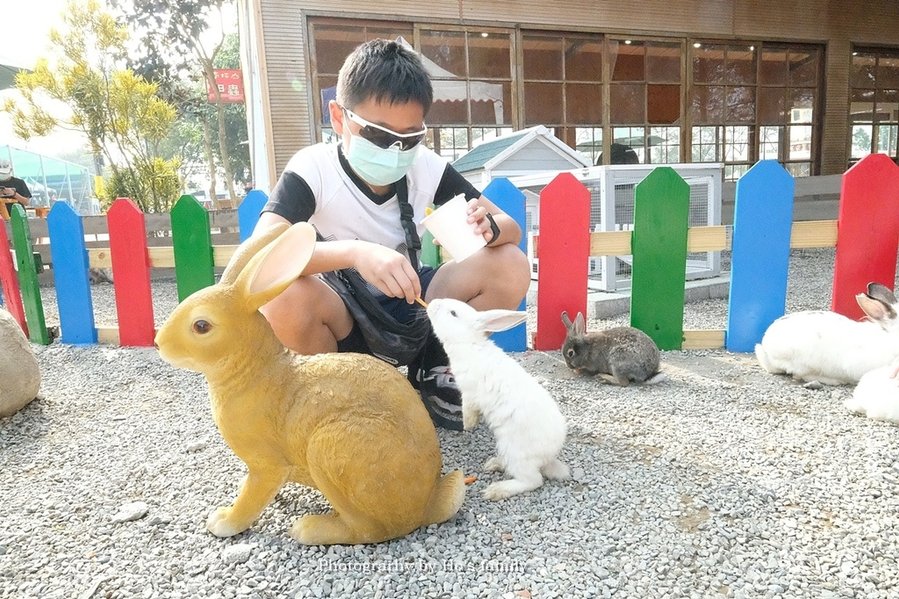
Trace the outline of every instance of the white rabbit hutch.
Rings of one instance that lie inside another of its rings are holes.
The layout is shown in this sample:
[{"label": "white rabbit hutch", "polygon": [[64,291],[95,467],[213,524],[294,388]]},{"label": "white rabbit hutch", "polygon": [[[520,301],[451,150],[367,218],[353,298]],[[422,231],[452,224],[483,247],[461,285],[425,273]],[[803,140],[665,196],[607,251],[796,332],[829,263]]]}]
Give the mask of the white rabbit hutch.
[{"label": "white rabbit hutch", "polygon": [[575,150],[557,138],[550,129],[541,125],[526,129],[515,131],[479,144],[453,162],[453,167],[478,189],[482,190],[496,177],[513,177],[543,173],[555,174],[559,171],[591,166],[590,157]]},{"label": "white rabbit hutch", "polygon": [[[723,165],[719,163],[692,163],[688,164],[632,164],[596,166],[568,171],[586,186],[590,193],[591,202],[590,227],[593,232],[633,230],[635,186],[658,166],[672,167],[690,187],[689,226],[721,225]],[[598,256],[589,258],[588,273],[588,289],[604,291],[614,291],[630,288],[632,256]],[[537,261],[534,256],[532,238],[539,229],[539,193],[559,172],[510,178],[511,182],[526,194],[528,250],[533,272],[537,273]],[[720,252],[694,252],[687,255],[686,279],[691,280],[714,277],[720,274]]]}]

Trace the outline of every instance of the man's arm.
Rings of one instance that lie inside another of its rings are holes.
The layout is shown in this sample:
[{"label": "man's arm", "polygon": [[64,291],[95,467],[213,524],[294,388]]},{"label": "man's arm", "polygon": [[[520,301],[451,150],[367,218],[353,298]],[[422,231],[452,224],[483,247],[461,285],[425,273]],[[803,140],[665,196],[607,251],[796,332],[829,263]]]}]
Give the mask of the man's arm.
[{"label": "man's arm", "polygon": [[[434,203],[438,206],[458,195],[464,195],[469,204],[469,223],[475,224],[479,234],[483,235],[489,246],[493,247],[507,243],[520,244],[522,232],[517,222],[501,210],[480,192],[448,163],[436,191]],[[494,236],[492,224],[487,217],[489,213],[499,230],[499,234]]]},{"label": "man's arm", "polygon": [[[374,243],[358,240],[336,240],[338,241],[317,242],[312,256],[302,274],[309,275],[351,267],[356,269],[363,278],[389,296],[405,299],[410,305],[421,293],[421,285],[417,274],[406,257],[395,250]],[[256,235],[280,223],[291,223],[286,218],[272,212],[263,212],[252,234]]]},{"label": "man's arm", "polygon": [[22,181],[22,190],[16,181],[8,181],[13,185],[4,185],[0,182],[0,188],[3,188],[4,192],[1,197],[7,204],[18,203],[24,207],[28,206],[31,196],[30,191]]}]

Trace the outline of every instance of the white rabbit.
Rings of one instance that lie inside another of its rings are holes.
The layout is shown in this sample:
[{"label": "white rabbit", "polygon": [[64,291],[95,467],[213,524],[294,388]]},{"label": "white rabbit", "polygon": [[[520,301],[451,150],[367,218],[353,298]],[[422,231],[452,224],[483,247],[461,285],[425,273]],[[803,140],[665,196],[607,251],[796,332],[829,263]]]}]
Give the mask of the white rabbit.
[{"label": "white rabbit", "polygon": [[759,362],[768,372],[789,374],[799,381],[836,385],[856,383],[866,372],[887,364],[899,356],[899,323],[896,299],[891,291],[881,284],[869,283],[866,294],[857,294],[856,300],[870,320],[854,321],[837,313],[825,311],[808,311],[786,315],[774,321],[765,333],[761,343],[756,345],[755,350]]},{"label": "white rabbit", "polygon": [[844,403],[845,407],[853,412],[863,414],[870,418],[899,424],[899,379],[895,376],[899,365],[899,361],[894,361],[891,365],[880,367],[868,372],[861,377],[851,397],[847,398]]},{"label": "white rabbit", "polygon": [[436,299],[430,302],[427,310],[433,329],[447,353],[462,399],[463,426],[467,430],[474,428],[482,416],[493,432],[497,443],[497,455],[489,459],[483,467],[488,471],[504,471],[512,478],[489,485],[483,494],[487,499],[498,500],[541,487],[544,477],[557,480],[569,479],[569,468],[557,458],[566,437],[567,427],[565,420],[552,396],[512,358],[487,338],[487,333],[505,330],[526,320],[526,313],[499,309],[479,312],[465,303],[452,299]]}]

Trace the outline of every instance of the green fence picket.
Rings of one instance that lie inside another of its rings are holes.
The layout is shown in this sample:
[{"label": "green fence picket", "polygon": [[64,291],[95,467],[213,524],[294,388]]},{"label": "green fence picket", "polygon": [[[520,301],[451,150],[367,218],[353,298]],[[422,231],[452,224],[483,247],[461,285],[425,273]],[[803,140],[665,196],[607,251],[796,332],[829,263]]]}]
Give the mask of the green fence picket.
[{"label": "green fence picket", "polygon": [[25,210],[20,204],[14,204],[11,211],[11,224],[13,236],[13,244],[16,254],[17,273],[22,295],[22,300],[29,332],[29,339],[33,342],[49,346],[50,340],[46,326],[37,273],[37,267],[34,256],[30,230]]},{"label": "green fence picket", "polygon": [[689,219],[690,187],[671,167],[657,167],[635,188],[634,229],[632,239],[633,266],[632,270],[631,325],[647,333],[662,350],[680,349],[683,342],[683,317],[684,313],[687,234]]},{"label": "green fence picket", "polygon": [[208,211],[192,196],[183,194],[171,210],[172,235],[178,300],[182,301],[194,292],[214,284],[214,261],[209,216]]}]

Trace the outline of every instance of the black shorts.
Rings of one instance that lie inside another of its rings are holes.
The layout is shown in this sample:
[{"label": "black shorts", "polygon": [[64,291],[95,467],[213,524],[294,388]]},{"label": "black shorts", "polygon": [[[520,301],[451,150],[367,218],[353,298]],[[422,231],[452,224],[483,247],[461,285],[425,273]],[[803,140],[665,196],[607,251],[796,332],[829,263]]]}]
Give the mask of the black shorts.
[{"label": "black shorts", "polygon": [[[398,298],[387,296],[380,297],[380,303],[384,310],[393,316],[397,321],[405,323],[410,321],[422,312],[422,308],[418,303],[408,304],[404,298]],[[357,324],[355,322],[351,331],[344,339],[337,341],[337,352],[352,352],[372,354]],[[435,267],[423,266],[419,269],[419,278],[421,286],[421,295],[423,299],[429,285],[437,271]]]}]

